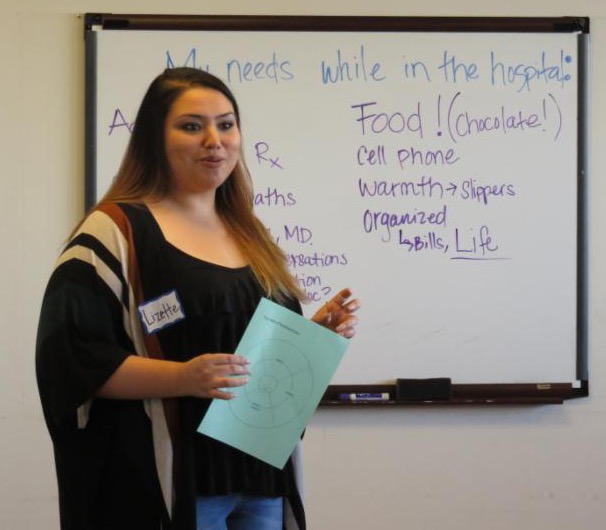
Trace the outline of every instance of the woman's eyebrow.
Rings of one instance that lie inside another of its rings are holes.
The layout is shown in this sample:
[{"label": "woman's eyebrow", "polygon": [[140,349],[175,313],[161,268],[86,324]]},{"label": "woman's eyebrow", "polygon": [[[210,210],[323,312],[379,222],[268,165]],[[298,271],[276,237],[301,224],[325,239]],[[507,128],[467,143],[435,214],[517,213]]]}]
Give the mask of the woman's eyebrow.
[{"label": "woman's eyebrow", "polygon": [[[209,119],[209,117],[210,116],[193,113],[185,113],[177,117],[182,118],[191,118],[203,120],[205,119]],[[235,112],[230,111],[216,116],[215,117],[214,119],[220,119],[228,117],[232,117],[235,116]]]}]

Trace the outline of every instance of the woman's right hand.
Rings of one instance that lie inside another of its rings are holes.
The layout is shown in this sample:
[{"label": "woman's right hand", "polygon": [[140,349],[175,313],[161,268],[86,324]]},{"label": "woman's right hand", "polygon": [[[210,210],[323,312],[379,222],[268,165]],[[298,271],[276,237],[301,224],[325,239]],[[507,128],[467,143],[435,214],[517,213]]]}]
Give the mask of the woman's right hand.
[{"label": "woman's right hand", "polygon": [[235,395],[223,389],[241,386],[248,382],[248,359],[240,355],[223,353],[201,354],[187,362],[180,362],[155,359],[133,355],[127,356],[121,364],[98,390],[95,395],[102,398],[115,399],[135,399],[168,398],[189,396],[207,398],[231,399]]},{"label": "woman's right hand", "polygon": [[249,362],[247,358],[237,354],[215,353],[207,353],[198,356],[182,364],[182,382],[185,395],[203,398],[215,398],[228,400],[233,398],[234,394],[224,389],[246,385],[250,373],[248,369]]}]

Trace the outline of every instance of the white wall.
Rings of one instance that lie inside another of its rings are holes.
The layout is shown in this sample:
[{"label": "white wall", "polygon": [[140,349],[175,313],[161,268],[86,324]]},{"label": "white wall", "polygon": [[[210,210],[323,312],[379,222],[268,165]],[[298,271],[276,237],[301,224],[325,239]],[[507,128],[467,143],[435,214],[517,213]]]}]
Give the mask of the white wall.
[{"label": "white wall", "polygon": [[75,15],[83,12],[217,14],[536,16],[591,16],[591,57],[589,173],[589,310],[590,397],[560,406],[487,408],[370,410],[318,410],[305,437],[308,517],[311,529],[417,528],[550,530],[602,528],[606,517],[606,279],[606,240],[599,231],[606,225],[606,150],[602,144],[606,129],[606,4],[603,0],[513,0],[492,3],[469,0],[426,0],[422,3],[403,0],[290,0],[233,1],[226,3],[180,0],[119,1],[115,0],[4,0],[0,25],[0,176],[3,185],[0,194],[0,228],[2,295],[0,314],[0,505],[3,529],[59,528],[52,448],[43,421],[34,377],[34,339],[42,292],[62,241],[83,211],[83,85],[84,69],[82,20]]}]

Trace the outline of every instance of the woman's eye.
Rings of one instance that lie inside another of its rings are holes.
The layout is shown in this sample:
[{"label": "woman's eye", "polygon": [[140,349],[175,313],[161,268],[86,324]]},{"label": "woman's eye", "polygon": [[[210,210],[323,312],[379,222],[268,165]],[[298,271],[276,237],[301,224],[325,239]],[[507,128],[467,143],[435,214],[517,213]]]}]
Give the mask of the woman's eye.
[{"label": "woman's eye", "polygon": [[221,130],[225,131],[229,130],[235,126],[235,122],[231,121],[227,121],[219,123],[218,128]]},{"label": "woman's eye", "polygon": [[181,125],[181,129],[187,132],[195,132],[200,130],[200,125],[196,123],[192,122],[188,122],[190,123],[185,123]]}]

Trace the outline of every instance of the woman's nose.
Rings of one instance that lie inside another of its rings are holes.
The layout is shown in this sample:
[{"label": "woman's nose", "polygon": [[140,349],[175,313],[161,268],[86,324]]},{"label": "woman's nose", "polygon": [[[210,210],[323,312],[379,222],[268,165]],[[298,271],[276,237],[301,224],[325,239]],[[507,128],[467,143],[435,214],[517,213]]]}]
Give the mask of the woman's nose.
[{"label": "woman's nose", "polygon": [[217,129],[213,124],[206,129],[205,134],[203,140],[203,144],[207,147],[220,147],[220,140],[219,133]]}]

